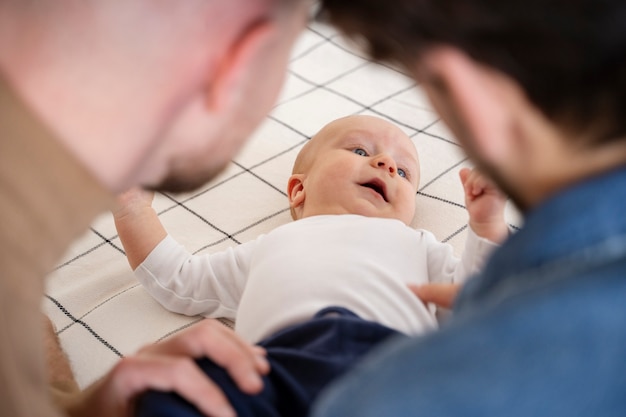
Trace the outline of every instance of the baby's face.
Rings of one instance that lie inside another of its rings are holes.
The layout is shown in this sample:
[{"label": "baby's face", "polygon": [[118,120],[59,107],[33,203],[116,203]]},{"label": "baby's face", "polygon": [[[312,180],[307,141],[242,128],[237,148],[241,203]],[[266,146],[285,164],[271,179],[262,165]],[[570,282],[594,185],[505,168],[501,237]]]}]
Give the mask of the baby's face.
[{"label": "baby's face", "polygon": [[381,119],[368,116],[352,116],[332,122],[312,139],[312,162],[304,174],[303,184],[305,195],[302,217],[321,214],[356,214],[373,217],[394,218],[408,224],[412,221],[415,210],[415,198],[419,181],[419,163],[416,149],[410,138],[397,127]]}]

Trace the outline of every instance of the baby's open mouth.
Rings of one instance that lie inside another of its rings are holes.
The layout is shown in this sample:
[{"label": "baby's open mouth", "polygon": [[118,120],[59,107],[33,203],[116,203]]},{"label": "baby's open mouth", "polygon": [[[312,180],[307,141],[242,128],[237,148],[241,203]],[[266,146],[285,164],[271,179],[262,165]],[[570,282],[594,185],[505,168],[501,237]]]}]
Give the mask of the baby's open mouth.
[{"label": "baby's open mouth", "polygon": [[361,186],[372,189],[373,190],[379,194],[383,198],[385,202],[389,202],[386,196],[385,184],[381,181],[375,179],[371,181],[363,184],[361,184]]}]

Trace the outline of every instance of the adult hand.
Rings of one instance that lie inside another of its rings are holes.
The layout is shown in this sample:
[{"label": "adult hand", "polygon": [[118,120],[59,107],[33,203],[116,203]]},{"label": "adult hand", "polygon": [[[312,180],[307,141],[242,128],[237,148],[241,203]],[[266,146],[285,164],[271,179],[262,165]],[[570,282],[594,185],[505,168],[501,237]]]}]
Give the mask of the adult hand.
[{"label": "adult hand", "polygon": [[450,284],[428,283],[430,284],[418,285],[409,285],[409,289],[419,298],[425,303],[432,303],[443,308],[450,309],[452,306],[461,287],[461,284]]},{"label": "adult hand", "polygon": [[236,416],[224,393],[194,364],[194,358],[208,357],[227,371],[242,391],[252,394],[260,392],[263,386],[261,376],[269,372],[269,366],[262,348],[250,345],[239,338],[232,330],[215,320],[207,319],[164,341],[141,349],[137,354],[124,358],[104,377],[77,395],[65,400],[65,407],[68,414],[73,417],[131,417],[133,412],[133,401],[137,395],[149,389],[165,391],[174,391],[196,406],[204,415],[217,417]]}]

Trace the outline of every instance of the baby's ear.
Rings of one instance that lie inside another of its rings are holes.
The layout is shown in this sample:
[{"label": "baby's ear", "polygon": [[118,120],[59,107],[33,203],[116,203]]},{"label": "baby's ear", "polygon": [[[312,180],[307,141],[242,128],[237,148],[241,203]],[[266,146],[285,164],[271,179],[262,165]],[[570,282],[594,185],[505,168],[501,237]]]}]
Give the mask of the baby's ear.
[{"label": "baby's ear", "polygon": [[305,192],[303,183],[304,179],[304,174],[294,174],[289,178],[288,183],[287,192],[289,200],[290,206],[292,210],[296,210],[301,207],[304,202],[305,198]]}]

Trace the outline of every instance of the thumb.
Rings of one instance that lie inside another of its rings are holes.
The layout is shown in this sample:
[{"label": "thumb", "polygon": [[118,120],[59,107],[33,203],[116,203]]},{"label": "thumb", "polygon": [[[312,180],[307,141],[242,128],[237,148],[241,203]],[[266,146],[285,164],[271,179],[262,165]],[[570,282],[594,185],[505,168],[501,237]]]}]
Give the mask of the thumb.
[{"label": "thumb", "polygon": [[459,172],[459,176],[462,184],[465,185],[466,182],[470,175],[471,171],[471,169],[466,167],[467,168],[462,168]]},{"label": "thumb", "polygon": [[433,303],[440,307],[447,308],[451,308],[461,287],[459,284],[425,284],[423,285],[409,285],[409,289],[419,298],[425,303]]}]

